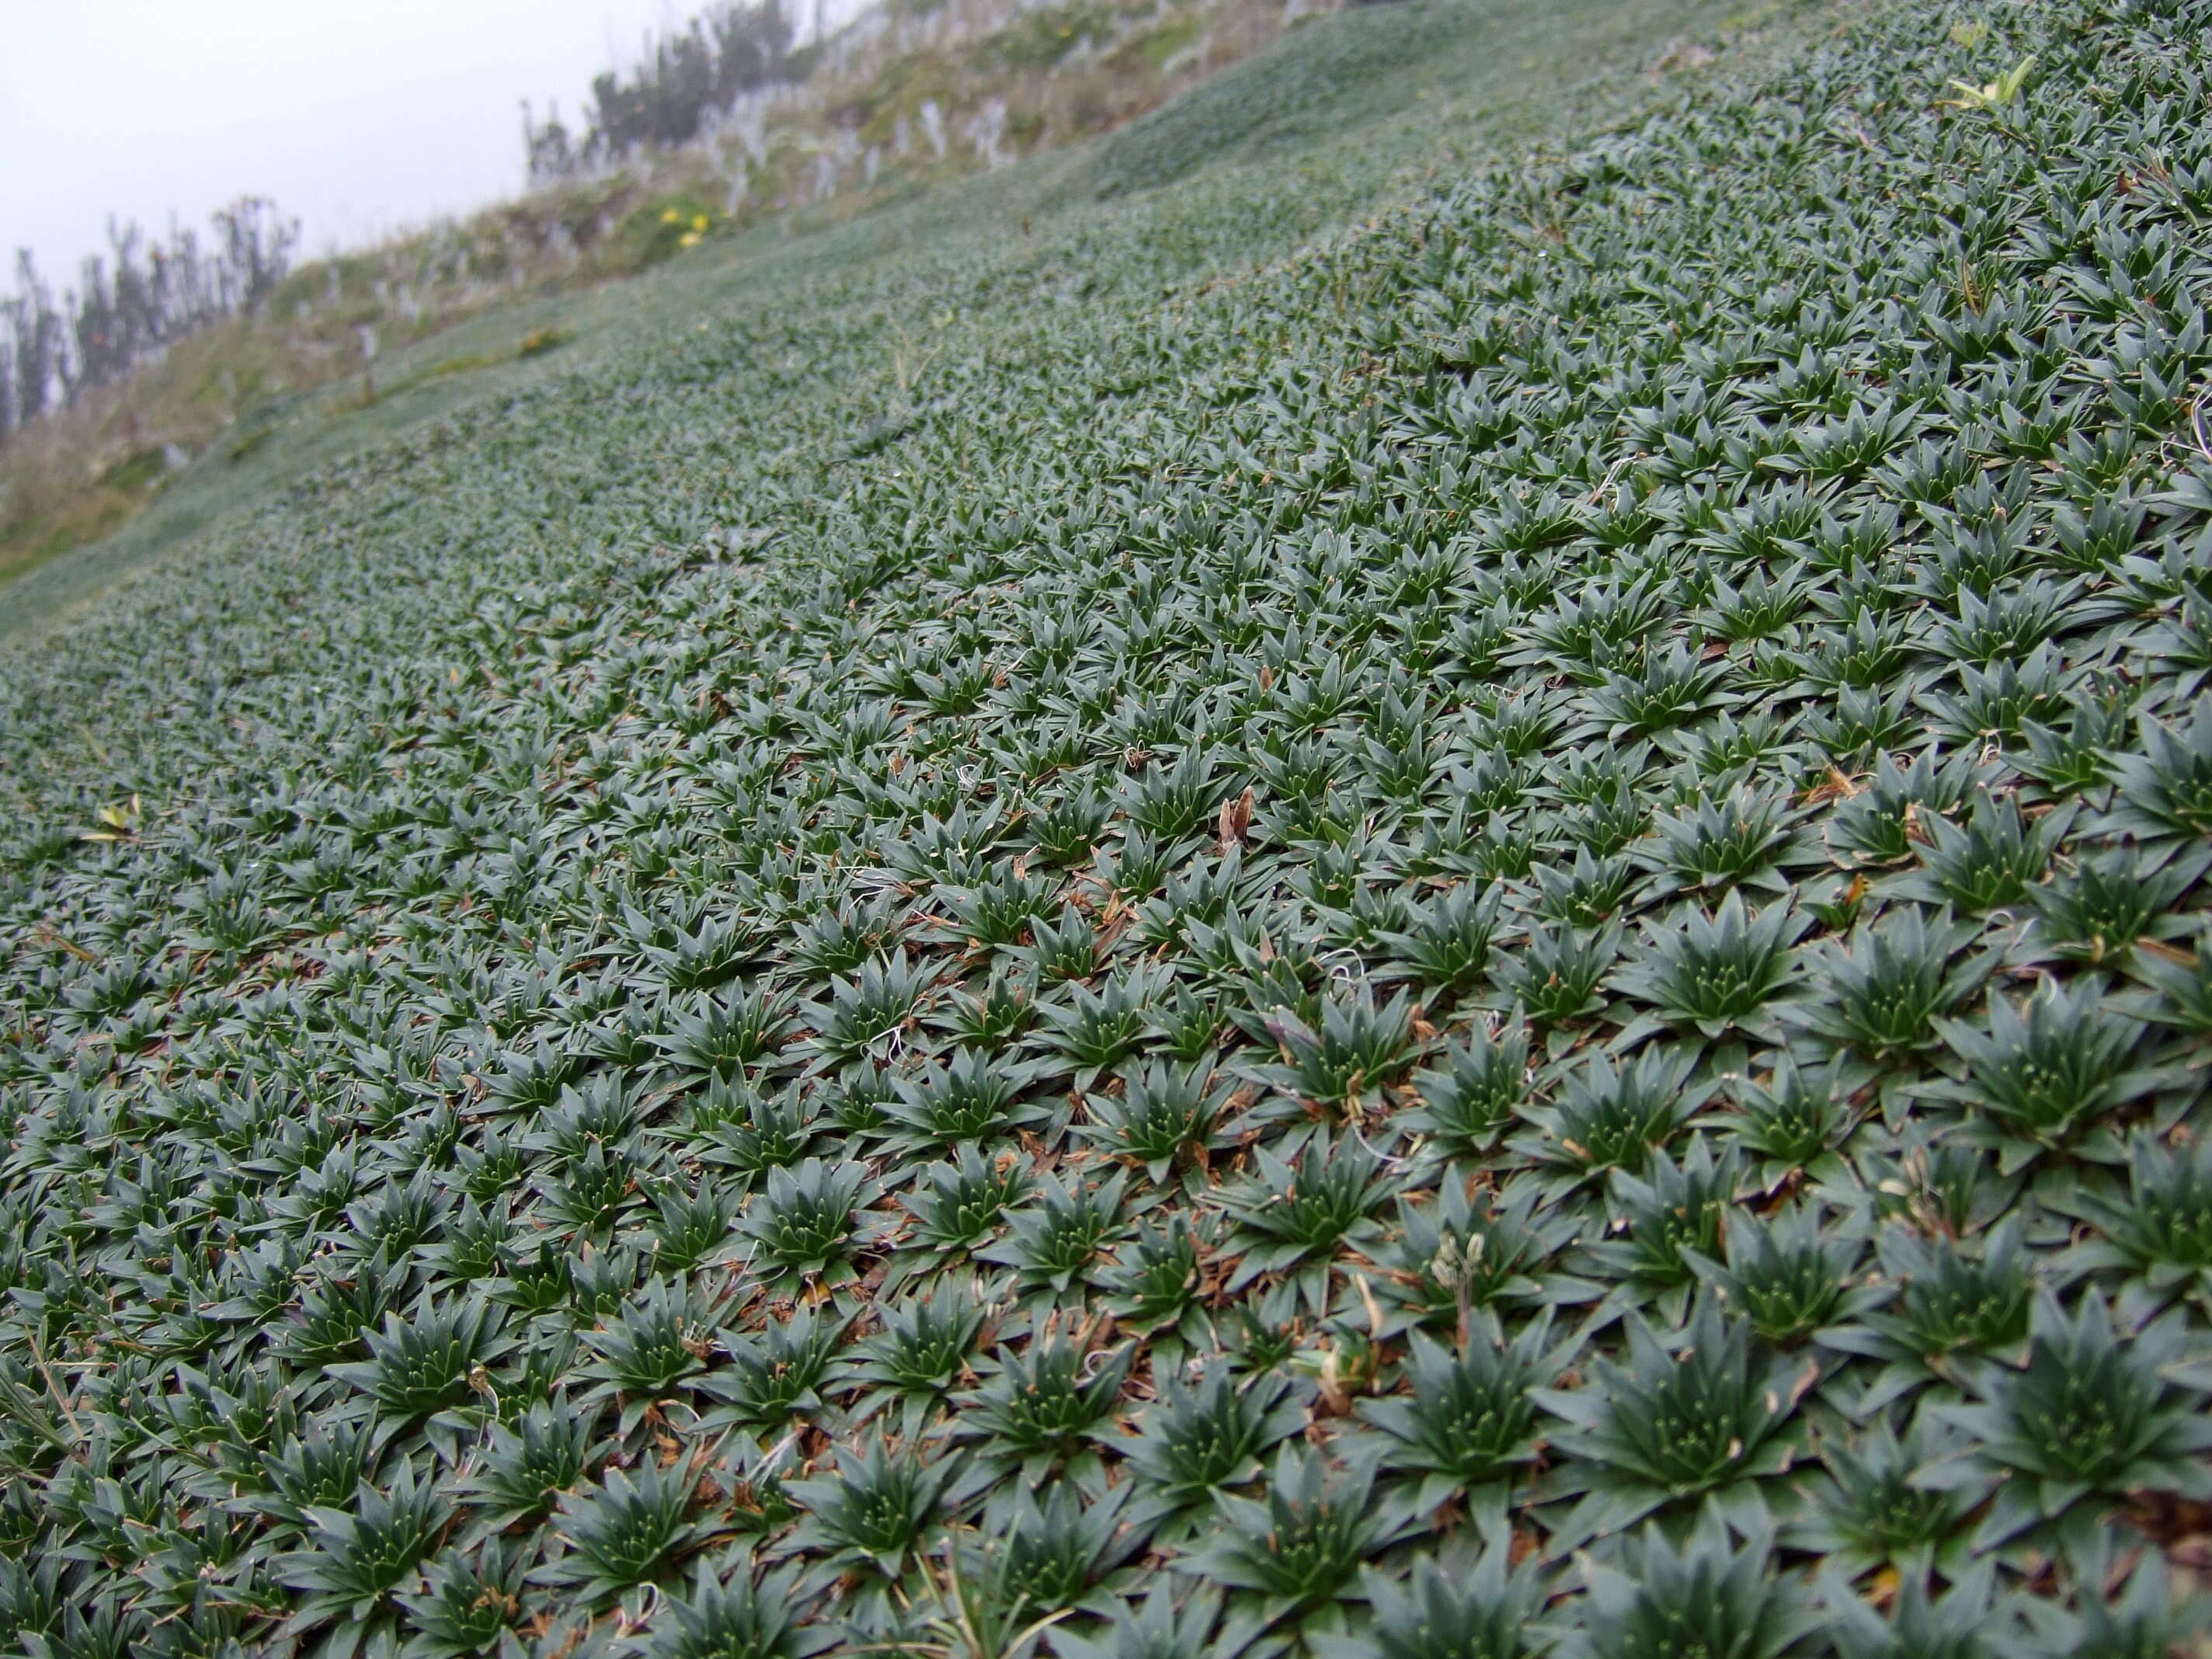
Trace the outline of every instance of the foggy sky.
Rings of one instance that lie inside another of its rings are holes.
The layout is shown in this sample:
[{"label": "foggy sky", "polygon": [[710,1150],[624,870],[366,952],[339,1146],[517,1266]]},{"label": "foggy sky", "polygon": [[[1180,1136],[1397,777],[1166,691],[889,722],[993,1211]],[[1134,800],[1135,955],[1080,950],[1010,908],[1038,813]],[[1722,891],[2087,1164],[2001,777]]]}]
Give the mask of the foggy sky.
[{"label": "foggy sky", "polygon": [[[541,118],[555,97],[573,131],[592,75],[635,61],[643,32],[674,25],[697,8],[684,0],[0,0],[0,288],[13,288],[14,249],[28,245],[57,290],[74,280],[81,257],[102,249],[110,211],[163,234],[173,216],[205,234],[209,211],[244,193],[269,196],[301,222],[307,257],[516,193],[523,181],[520,99],[532,97]],[[806,3],[787,8],[802,28],[812,15]]]}]

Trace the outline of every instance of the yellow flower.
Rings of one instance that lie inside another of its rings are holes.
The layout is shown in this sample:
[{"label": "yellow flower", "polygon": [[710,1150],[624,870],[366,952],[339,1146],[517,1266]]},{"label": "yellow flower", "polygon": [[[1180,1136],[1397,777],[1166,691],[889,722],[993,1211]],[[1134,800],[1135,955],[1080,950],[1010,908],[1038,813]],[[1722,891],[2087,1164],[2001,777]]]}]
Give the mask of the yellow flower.
[{"label": "yellow flower", "polygon": [[679,222],[682,216],[678,210],[672,207],[664,210],[659,222],[664,224],[674,224]]},{"label": "yellow flower", "polygon": [[702,240],[701,234],[696,231],[687,231],[679,239],[679,247],[689,248],[694,246]]},{"label": "yellow flower", "polygon": [[708,229],[710,222],[708,214],[701,213],[695,216],[692,222],[693,231],[702,232]]}]

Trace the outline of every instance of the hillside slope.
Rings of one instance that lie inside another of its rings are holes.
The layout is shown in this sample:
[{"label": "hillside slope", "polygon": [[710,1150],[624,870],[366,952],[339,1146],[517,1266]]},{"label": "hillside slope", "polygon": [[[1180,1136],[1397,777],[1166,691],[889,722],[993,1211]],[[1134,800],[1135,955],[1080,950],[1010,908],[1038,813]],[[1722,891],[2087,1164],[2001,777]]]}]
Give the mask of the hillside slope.
[{"label": "hillside slope", "polygon": [[[1160,183],[1160,165],[1216,167],[1233,152],[1342,137],[1423,97],[1423,148],[1455,131],[1484,146],[1561,129],[1561,86],[1611,82],[1659,56],[1654,29],[1705,31],[1698,50],[1776,3],[1605,6],[1585,0],[1536,10],[1460,3],[1340,19],[1278,0],[1072,0],[1006,9],[989,0],[884,0],[799,62],[800,83],[729,110],[720,125],[674,149],[648,149],[604,171],[551,179],[518,199],[296,267],[252,311],[184,334],[128,373],[0,441],[0,585],[155,510],[158,520],[0,606],[41,616],[56,582],[70,593],[207,518],[210,502],[250,499],[272,475],[246,460],[281,459],[280,473],[365,445],[420,417],[424,404],[478,400],[512,379],[516,360],[572,343],[571,317],[600,348],[639,312],[653,333],[670,321],[630,279],[667,260],[721,273],[714,303],[804,304],[807,295],[775,280],[779,247],[858,219],[938,230],[946,204],[994,200],[1014,222],[1082,204],[1115,182],[1066,165],[1071,152],[1279,41],[1232,99],[1212,89],[1185,104],[1138,149],[1118,138],[1095,154]],[[1031,162],[1015,179],[958,187],[1018,155]],[[841,264],[852,246],[833,236],[828,260]]]},{"label": "hillside slope", "polygon": [[[202,528],[313,467],[423,426],[441,414],[636,353],[655,351],[703,315],[809,317],[817,311],[893,307],[896,327],[943,351],[941,314],[987,337],[1004,319],[968,313],[963,301],[981,270],[1054,274],[1071,257],[1087,260],[1085,306],[1150,306],[1167,283],[1196,283],[1267,259],[1395,196],[1401,170],[1458,165],[1465,156],[1516,153],[1537,137],[1580,131],[1651,98],[1646,74],[1677,36],[1706,50],[1743,34],[1743,19],[1781,15],[1775,0],[1750,9],[1717,0],[1668,8],[1650,0],[1575,0],[1539,9],[1462,0],[1417,0],[1309,19],[1250,65],[1231,70],[1153,118],[1091,147],[1044,154],[1006,169],[904,197],[845,221],[819,209],[796,217],[813,228],[794,235],[773,221],[708,242],[642,276],[592,290],[519,300],[381,357],[368,406],[360,377],[271,400],[164,485],[145,514],[118,533],[14,580],[0,605],[0,641],[38,629],[129,573],[185,544]],[[832,421],[848,416],[848,386],[896,392],[896,369],[888,359],[813,392]],[[1198,172],[1185,191],[1099,205],[1099,198]],[[903,268],[918,253],[945,276],[916,283]],[[561,341],[558,349],[524,356],[518,348],[532,338]]]},{"label": "hillside slope", "polygon": [[[0,659],[8,1160],[0,1172],[0,1611],[27,1652],[912,1654],[2159,1654],[2190,1635],[2212,1480],[2212,1159],[2203,1151],[2212,817],[2212,451],[2202,432],[2208,3],[2073,0],[1988,15],[1898,0],[1776,9],[1734,64],[1588,89],[1575,145],[1472,163],[1418,99],[1326,145],[1229,103],[1133,126],[1115,148],[777,254],[798,307],[672,270],[630,333],[280,483]],[[1498,87],[1587,55],[1549,25],[1486,58]]]}]

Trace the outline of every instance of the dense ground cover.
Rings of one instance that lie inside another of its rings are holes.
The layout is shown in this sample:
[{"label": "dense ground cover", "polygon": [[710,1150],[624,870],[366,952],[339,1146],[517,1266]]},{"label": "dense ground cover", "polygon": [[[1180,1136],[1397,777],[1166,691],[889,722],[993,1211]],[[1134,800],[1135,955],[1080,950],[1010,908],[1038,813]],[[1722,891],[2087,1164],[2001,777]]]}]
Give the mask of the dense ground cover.
[{"label": "dense ground cover", "polygon": [[[1020,255],[966,240],[823,280],[809,313],[708,312],[656,349],[554,374],[317,472],[5,663],[5,1084],[12,1131],[0,1219],[0,1616],[30,1653],[394,1650],[1424,1655],[2159,1653],[2185,1634],[2212,1484],[2212,1155],[2200,1150],[2212,793],[2212,454],[2197,417],[2211,176],[2203,4],[2071,1],[1978,19],[1926,3],[1791,13],[1802,45],[1561,156],[1482,171],[1300,248],[1299,160],[1048,222]],[[1096,161],[1109,191],[1177,172],[1129,150]]]}]

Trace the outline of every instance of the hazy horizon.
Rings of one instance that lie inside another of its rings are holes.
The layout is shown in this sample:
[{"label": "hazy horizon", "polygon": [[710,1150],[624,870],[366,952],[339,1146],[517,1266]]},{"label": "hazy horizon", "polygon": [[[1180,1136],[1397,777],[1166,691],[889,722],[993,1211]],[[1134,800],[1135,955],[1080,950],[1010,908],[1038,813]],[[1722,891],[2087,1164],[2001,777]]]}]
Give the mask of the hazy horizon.
[{"label": "hazy horizon", "polygon": [[[12,288],[15,249],[28,246],[55,290],[73,284],[82,258],[105,250],[110,214],[161,234],[173,219],[205,234],[210,211],[245,194],[269,197],[301,223],[301,257],[312,258],[515,194],[525,184],[520,100],[530,99],[541,118],[554,100],[573,127],[595,74],[635,61],[644,33],[678,27],[699,5],[659,0],[347,0],[307,8],[292,0],[210,0],[189,10],[147,0],[105,0],[99,6],[39,8],[12,18],[11,49],[0,76],[0,152],[21,157],[0,190],[1,288]],[[803,29],[813,13],[804,0],[789,8]]]}]

